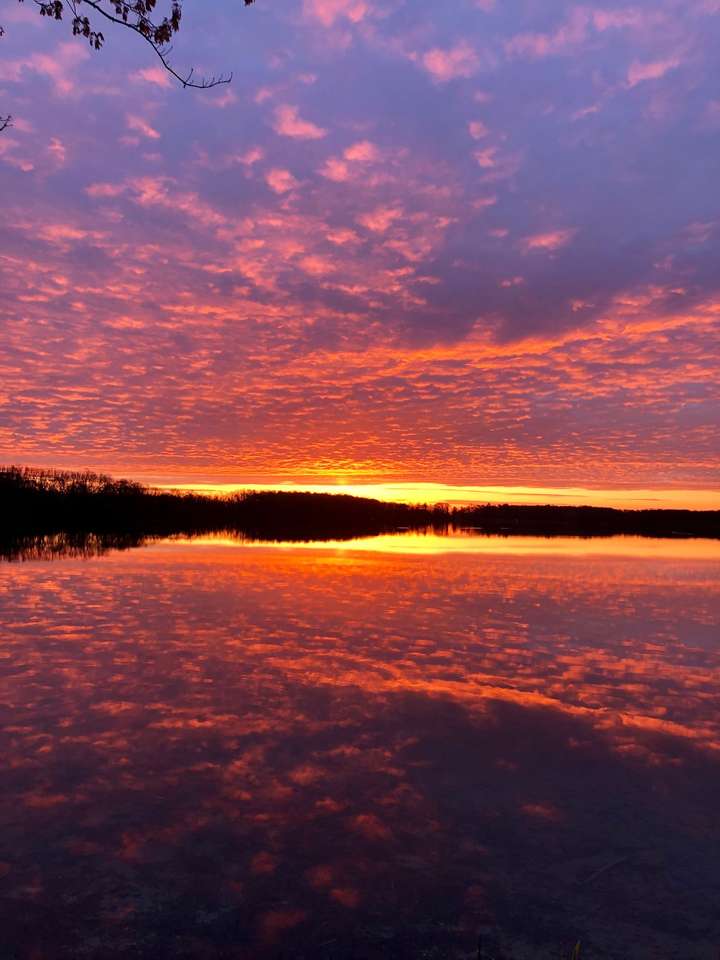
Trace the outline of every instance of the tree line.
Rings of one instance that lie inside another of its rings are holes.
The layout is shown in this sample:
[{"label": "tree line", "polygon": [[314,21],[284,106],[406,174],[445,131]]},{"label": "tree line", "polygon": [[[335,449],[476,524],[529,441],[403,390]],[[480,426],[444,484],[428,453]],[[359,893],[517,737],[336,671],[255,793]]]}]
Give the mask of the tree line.
[{"label": "tree line", "polygon": [[583,506],[493,504],[464,507],[413,505],[345,495],[279,491],[245,491],[222,497],[154,489],[136,482],[91,472],[72,472],[11,466],[0,468],[0,539],[34,536],[97,534],[132,545],[140,538],[225,531],[251,539],[282,540],[341,539],[407,530],[459,528],[489,535],[596,536],[628,535],[720,538],[720,511],[664,510],[628,510]]},{"label": "tree line", "polygon": [[188,534],[216,531],[232,531],[263,539],[314,539],[379,534],[405,527],[414,529],[448,523],[448,513],[445,509],[385,502],[374,499],[341,495],[280,491],[270,492],[245,491],[222,497],[154,489],[138,483],[89,472],[65,472],[11,466],[0,469],[0,529],[5,535],[13,532],[43,534],[61,531],[91,531],[156,535]]}]

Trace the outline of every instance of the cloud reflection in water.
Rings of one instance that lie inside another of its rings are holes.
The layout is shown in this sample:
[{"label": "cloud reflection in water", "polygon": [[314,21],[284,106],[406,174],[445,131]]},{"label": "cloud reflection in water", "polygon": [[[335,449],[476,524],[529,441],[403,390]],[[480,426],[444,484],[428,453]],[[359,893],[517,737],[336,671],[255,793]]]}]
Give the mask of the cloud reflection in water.
[{"label": "cloud reflection in water", "polygon": [[342,548],[234,547],[178,542],[94,559],[0,567],[3,786],[0,920],[16,956],[369,957],[468,956],[481,929],[499,930],[521,955],[556,957],[579,936],[601,955],[707,957],[717,934],[719,832],[714,809],[720,781],[718,556],[702,550],[652,557],[627,551],[604,556],[563,553],[396,553]]}]

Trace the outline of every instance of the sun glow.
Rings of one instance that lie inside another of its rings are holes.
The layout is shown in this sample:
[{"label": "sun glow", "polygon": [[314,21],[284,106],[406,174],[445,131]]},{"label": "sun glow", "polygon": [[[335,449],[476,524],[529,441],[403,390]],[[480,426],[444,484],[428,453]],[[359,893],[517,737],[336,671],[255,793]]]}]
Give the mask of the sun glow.
[{"label": "sun glow", "polygon": [[215,548],[266,550],[285,552],[321,552],[350,558],[355,554],[383,554],[429,556],[468,554],[527,556],[644,558],[671,560],[720,561],[720,542],[714,540],[655,538],[624,536],[583,538],[579,537],[489,536],[465,532],[457,532],[446,535],[434,532],[409,531],[401,533],[337,540],[295,541],[254,541],[225,535],[170,539],[150,546],[151,551]]},{"label": "sun glow", "polygon": [[445,503],[458,506],[479,503],[582,505],[610,507],[625,509],[688,509],[705,510],[720,509],[720,490],[696,489],[605,488],[459,485],[417,482],[355,483],[346,482],[318,483],[285,482],[279,483],[247,483],[206,481],[190,483],[157,483],[158,488],[197,492],[218,497],[246,490],[259,491],[280,490],[284,491],[341,494],[374,498],[385,501],[434,504]]}]

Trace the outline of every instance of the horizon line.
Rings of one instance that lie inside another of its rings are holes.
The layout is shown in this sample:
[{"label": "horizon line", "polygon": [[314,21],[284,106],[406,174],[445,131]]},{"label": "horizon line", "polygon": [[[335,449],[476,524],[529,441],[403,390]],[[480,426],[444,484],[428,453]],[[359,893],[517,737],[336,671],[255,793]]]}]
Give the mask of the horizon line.
[{"label": "horizon line", "polygon": [[326,493],[369,497],[387,502],[439,504],[446,503],[452,506],[491,503],[504,503],[540,505],[553,501],[575,506],[600,506],[624,509],[675,509],[720,510],[720,490],[685,487],[609,487],[453,484],[431,481],[347,482],[325,483],[294,481],[268,482],[230,482],[194,481],[172,483],[164,482],[151,484],[159,489],[194,492],[218,496],[244,491],[272,491]]},{"label": "horizon line", "polygon": [[214,479],[207,475],[201,480],[150,472],[85,466],[81,467],[58,467],[8,463],[0,466],[0,470],[15,466],[21,469],[66,472],[94,472],[141,483],[151,488],[168,491],[194,492],[211,496],[224,496],[243,491],[269,491],[325,493],[365,497],[396,503],[461,506],[505,503],[535,505],[561,502],[567,505],[611,507],[619,509],[665,509],[720,510],[720,488],[688,484],[659,483],[655,485],[632,485],[628,483],[613,485],[580,485],[576,483],[547,485],[533,484],[478,484],[436,481],[386,480],[350,481],[340,478],[318,482],[317,477],[307,481],[299,479],[281,479],[270,481]]}]

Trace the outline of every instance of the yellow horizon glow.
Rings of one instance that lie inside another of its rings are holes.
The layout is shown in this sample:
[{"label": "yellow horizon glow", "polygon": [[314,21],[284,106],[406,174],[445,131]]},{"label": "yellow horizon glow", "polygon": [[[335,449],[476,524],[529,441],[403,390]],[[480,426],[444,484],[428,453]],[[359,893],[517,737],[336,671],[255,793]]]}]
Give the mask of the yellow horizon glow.
[{"label": "yellow horizon glow", "polygon": [[624,509],[671,509],[720,510],[720,490],[683,488],[608,488],[458,485],[433,482],[337,483],[305,483],[293,481],[276,483],[221,483],[203,482],[154,484],[157,489],[195,492],[213,496],[223,496],[243,491],[273,491],[341,494],[365,497],[391,502],[463,505],[493,503],[578,505],[612,507]]},{"label": "yellow horizon glow", "polygon": [[353,554],[393,554],[427,556],[467,554],[529,556],[615,557],[619,558],[720,561],[720,541],[696,539],[650,538],[638,536],[595,537],[591,538],[487,535],[457,531],[448,535],[432,532],[410,531],[341,540],[291,541],[255,541],[221,535],[173,538],[150,545],[149,550],[177,549],[189,547],[193,549],[212,548],[281,552],[324,552],[336,555]]}]

